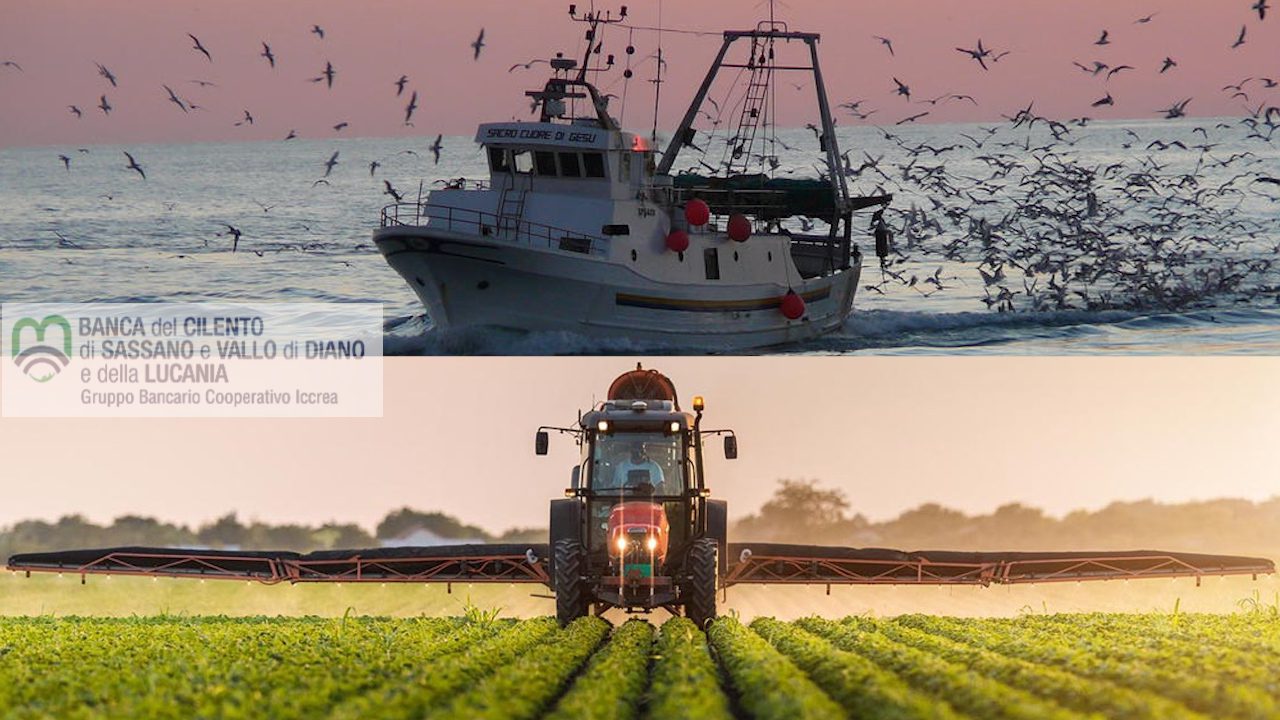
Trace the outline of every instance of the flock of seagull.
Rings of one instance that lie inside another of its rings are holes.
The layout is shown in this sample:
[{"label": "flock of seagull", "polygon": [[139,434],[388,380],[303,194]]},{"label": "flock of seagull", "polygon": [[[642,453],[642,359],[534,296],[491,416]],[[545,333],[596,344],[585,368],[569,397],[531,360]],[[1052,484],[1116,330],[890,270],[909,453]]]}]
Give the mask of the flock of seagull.
[{"label": "flock of seagull", "polygon": [[[1273,209],[1280,200],[1280,180],[1259,170],[1268,166],[1251,150],[1221,154],[1219,147],[1269,147],[1280,122],[1280,108],[1254,96],[1280,84],[1271,77],[1250,77],[1222,88],[1231,98],[1260,103],[1241,119],[1194,126],[1190,137],[1146,136],[1124,128],[1122,159],[1108,160],[1090,149],[1089,117],[1061,121],[1035,114],[1033,103],[1004,118],[1007,122],[956,135],[951,142],[934,144],[889,127],[876,126],[890,149],[876,157],[865,151],[855,160],[845,151],[839,168],[814,166],[820,175],[839,171],[862,187],[918,200],[908,208],[890,208],[886,214],[898,236],[890,256],[880,266],[880,281],[864,287],[880,294],[896,286],[927,296],[952,288],[961,278],[916,270],[924,262],[964,263],[976,266],[986,307],[1000,311],[1183,308],[1228,295],[1246,303],[1268,298],[1280,303],[1280,224],[1274,211],[1250,216],[1241,206],[1251,202]],[[954,49],[986,71],[1009,54],[978,40],[974,46]],[[931,99],[913,100],[909,84],[894,76],[892,96],[931,106],[956,101],[979,103],[971,94],[947,93]],[[420,97],[403,73],[390,85],[398,99],[408,93],[402,123],[410,126]],[[1105,81],[1136,67],[1095,61],[1074,66]],[[168,100],[184,113],[204,109],[168,85],[160,85]],[[855,99],[840,105],[850,116],[864,121],[878,111]],[[306,81],[332,88],[339,71],[327,60],[322,71]],[[1193,98],[1187,97],[1158,111],[1160,118],[1183,118]],[[340,151],[332,152],[315,184],[324,184],[340,162]],[[213,64],[215,55],[196,35],[188,34],[192,50]],[[269,70],[276,69],[276,52],[264,40],[260,55]],[[126,168],[146,180],[146,172],[134,155],[125,151]],[[1167,56],[1153,72],[1161,75],[1180,67],[1176,59]],[[470,46],[475,61],[486,46],[483,28]],[[1263,22],[1269,8],[1266,0],[1256,0],[1249,9]],[[97,62],[98,74],[113,88],[119,87],[116,75]],[[244,233],[225,222],[233,253]],[[1091,107],[1113,106],[1117,100],[1108,89]],[[440,134],[429,148],[437,165],[444,145]],[[895,126],[912,123],[930,114],[923,110],[895,122]],[[873,35],[892,57],[897,57],[891,38]],[[403,195],[383,178],[383,192],[399,202]],[[104,91],[97,107],[106,116],[114,109]],[[1112,45],[1112,33],[1102,30],[1094,46]],[[253,115],[246,108],[235,126],[254,125]],[[1133,21],[1144,26],[1158,18],[1155,12]],[[1247,42],[1247,24],[1230,49]],[[326,31],[316,24],[309,31],[322,41]],[[373,179],[382,162],[373,160],[367,168]],[[0,67],[23,71],[16,61],[3,61]],[[71,171],[71,157],[58,155],[66,171]],[[757,156],[778,170],[777,157]],[[512,64],[509,72],[544,61]],[[741,146],[737,138],[723,138],[727,147]],[[69,105],[70,113],[82,117],[81,107]],[[343,121],[332,127],[337,134],[349,125]]]}]

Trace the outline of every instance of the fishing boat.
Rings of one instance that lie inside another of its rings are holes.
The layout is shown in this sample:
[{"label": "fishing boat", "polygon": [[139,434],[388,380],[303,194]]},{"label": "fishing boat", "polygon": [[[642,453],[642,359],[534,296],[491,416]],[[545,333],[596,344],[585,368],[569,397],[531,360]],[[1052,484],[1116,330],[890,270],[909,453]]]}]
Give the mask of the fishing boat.
[{"label": "fishing boat", "polygon": [[[790,31],[783,22],[765,21],[752,30],[724,32],[722,46],[664,152],[657,154],[656,131],[649,136],[622,130],[592,77],[617,68],[599,60],[602,29],[620,18],[595,12],[580,17],[589,24],[587,48],[581,61],[559,55],[549,61],[552,76],[541,89],[528,92],[537,121],[481,123],[475,137],[488,161],[488,179],[454,181],[419,198],[386,206],[372,238],[381,253],[420,298],[433,325],[446,331],[477,326],[573,333],[595,339],[620,339],[639,346],[723,352],[805,341],[840,328],[851,312],[863,256],[852,240],[854,212],[888,204],[892,196],[850,197],[818,58],[819,34]],[[817,152],[828,170],[811,179],[779,177],[773,87],[775,78],[784,71],[811,75],[821,127],[814,126]],[[713,115],[702,108],[722,69],[739,77]],[[801,59],[780,61],[783,48],[801,49]],[[675,171],[678,158],[695,153],[687,170]],[[725,148],[719,163],[708,162],[717,146]],[[714,117],[711,131],[699,129],[700,120]]]}]

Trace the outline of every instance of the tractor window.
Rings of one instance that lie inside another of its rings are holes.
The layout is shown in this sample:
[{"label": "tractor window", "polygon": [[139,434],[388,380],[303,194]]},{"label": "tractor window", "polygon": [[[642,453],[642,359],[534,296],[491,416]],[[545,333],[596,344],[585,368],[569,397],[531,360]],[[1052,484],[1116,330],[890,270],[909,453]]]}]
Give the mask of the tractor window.
[{"label": "tractor window", "polygon": [[491,170],[494,172],[509,172],[510,168],[505,150],[498,147],[489,147],[488,152]]},{"label": "tractor window", "polygon": [[624,433],[609,435],[599,435],[595,438],[591,469],[591,489],[595,492],[641,497],[682,495],[685,489],[684,450],[681,435],[669,435],[660,432],[646,433]]}]

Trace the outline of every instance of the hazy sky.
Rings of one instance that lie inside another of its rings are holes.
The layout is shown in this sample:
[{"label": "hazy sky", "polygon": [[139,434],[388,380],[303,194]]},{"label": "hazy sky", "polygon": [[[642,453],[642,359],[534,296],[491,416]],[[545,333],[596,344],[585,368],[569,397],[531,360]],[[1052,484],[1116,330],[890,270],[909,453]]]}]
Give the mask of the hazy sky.
[{"label": "hazy sky", "polygon": [[[584,26],[568,22],[564,0],[473,0],[462,2],[414,0],[4,0],[0,5],[0,61],[15,61],[25,70],[0,66],[0,146],[282,138],[293,128],[304,137],[330,137],[337,122],[351,123],[342,136],[469,134],[478,122],[529,116],[524,91],[541,85],[547,66],[507,73],[511,64],[580,50]],[[1188,98],[1191,115],[1241,115],[1248,106],[1280,103],[1280,94],[1256,80],[1245,87],[1248,103],[1220,89],[1250,76],[1279,77],[1280,17],[1259,22],[1249,0],[1071,0],[1051,3],[1020,0],[786,0],[777,10],[794,28],[823,32],[822,59],[833,102],[865,98],[873,122],[889,123],[929,109],[926,120],[995,120],[1035,101],[1036,112],[1055,117],[1156,117],[1159,109]],[[714,31],[752,27],[768,5],[750,0],[701,0],[693,2],[630,0],[631,22],[656,26],[661,3],[665,27]],[[663,128],[669,129],[684,109],[720,42],[716,35],[666,34],[663,42],[671,73],[663,94]],[[653,67],[654,33],[635,31],[636,76],[630,84],[625,125],[639,130],[651,125]],[[782,84],[778,101],[782,123],[797,126],[816,119],[810,95]],[[606,52],[614,52],[620,64],[598,84],[619,95],[627,31],[615,28],[606,33]],[[920,101],[951,93],[972,94],[981,105],[956,100],[935,106],[911,104],[893,94],[892,76],[904,81]],[[954,48],[975,46],[980,37],[987,48],[1011,53],[985,71]],[[1134,66],[1110,79],[1086,75],[1071,63]],[[408,92],[421,93],[415,128],[401,125]],[[163,84],[204,109],[185,114],[167,99]],[[322,72],[327,60],[338,70],[333,90],[307,80]],[[478,61],[472,61],[470,44],[483,26],[487,45]],[[119,79],[117,89],[98,76],[94,62],[105,64]],[[402,73],[411,77],[406,96],[397,98],[392,84]],[[215,62],[194,51],[187,32],[198,35]],[[275,71],[259,55],[264,40],[278,57]],[[104,92],[115,110],[107,117],[95,107]],[[1114,107],[1089,107],[1109,91],[1115,99]],[[1167,55],[1179,65],[1163,75],[1157,73]],[[314,23],[326,29],[324,41],[308,32]],[[872,35],[893,40],[894,57]],[[255,124],[234,127],[247,109]],[[85,113],[78,121],[66,108],[74,103]],[[1246,44],[1230,47],[1247,24]],[[1103,30],[1109,31],[1110,45],[1095,45]],[[201,87],[192,80],[215,82],[217,87]],[[1155,13],[1149,24],[1134,20]]]},{"label": "hazy sky", "polygon": [[[1188,500],[1229,496],[1262,500],[1280,493],[1280,358],[721,358],[645,360],[671,375],[685,403],[697,392],[707,397],[707,425],[739,431],[741,457],[725,462],[716,443],[709,447],[709,485],[736,517],[757,509],[781,478],[813,478],[846,491],[856,510],[879,520],[931,500],[976,513],[1018,500],[1059,514],[1120,499]],[[383,419],[161,420],[0,420],[0,524],[78,512],[101,522],[129,512],[194,524],[231,512],[271,521],[354,521],[371,528],[387,511],[403,506],[442,510],[495,530],[546,523],[548,499],[560,496],[577,456],[570,437],[553,437],[551,456],[535,457],[532,438],[539,424],[568,425],[633,361],[625,358],[388,358]]]}]

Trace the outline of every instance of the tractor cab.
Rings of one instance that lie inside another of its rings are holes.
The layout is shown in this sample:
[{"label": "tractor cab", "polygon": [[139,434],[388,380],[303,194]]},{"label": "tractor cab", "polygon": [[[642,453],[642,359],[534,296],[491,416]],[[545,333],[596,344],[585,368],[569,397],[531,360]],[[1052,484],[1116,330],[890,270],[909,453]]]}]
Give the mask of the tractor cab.
[{"label": "tractor cab", "polygon": [[[536,450],[545,455],[549,430],[575,434],[581,449],[579,464],[573,470],[565,500],[553,501],[551,511],[552,571],[556,586],[558,613],[565,622],[594,608],[599,613],[612,606],[645,613],[659,607],[684,611],[700,621],[714,616],[714,588],[724,553],[727,510],[723,502],[710,500],[703,473],[702,446],[706,434],[725,435],[726,456],[736,456],[736,440],[731,431],[704,431],[701,427],[703,400],[695,397],[693,413],[682,411],[672,382],[659,372],[638,368],[615,379],[604,402],[582,415],[576,428],[540,428]],[[706,566],[695,580],[695,566]]]}]

